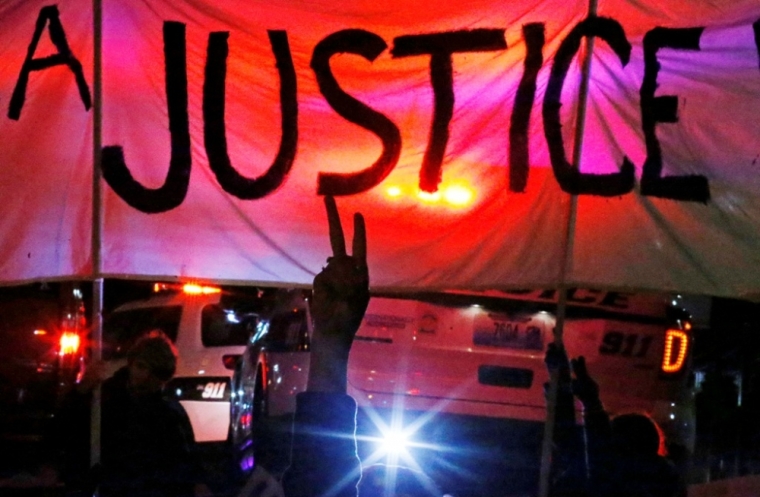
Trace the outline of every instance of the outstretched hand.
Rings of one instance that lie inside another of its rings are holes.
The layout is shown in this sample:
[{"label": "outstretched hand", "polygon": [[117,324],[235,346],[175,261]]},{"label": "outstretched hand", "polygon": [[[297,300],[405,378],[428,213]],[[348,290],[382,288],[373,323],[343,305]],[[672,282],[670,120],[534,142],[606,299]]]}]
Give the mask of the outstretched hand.
[{"label": "outstretched hand", "polygon": [[585,358],[582,356],[571,360],[571,364],[575,377],[572,382],[572,386],[573,392],[583,404],[585,408],[595,406],[600,403],[599,396],[599,389],[598,385],[591,377],[588,372],[586,365]]},{"label": "outstretched hand", "polygon": [[568,359],[564,347],[560,346],[553,342],[548,345],[545,357],[545,363],[549,371],[569,371],[570,368]]},{"label": "outstretched hand", "polygon": [[344,235],[334,197],[326,196],[324,200],[327,213],[332,251],[333,255],[327,259],[327,264],[314,279],[310,309],[314,328],[312,339],[312,354],[309,383],[309,389],[326,390],[345,390],[345,379],[348,357],[354,337],[359,328],[369,302],[369,277],[366,256],[366,230],[363,216],[359,213],[354,214],[354,234],[352,246],[352,255],[347,255]]}]

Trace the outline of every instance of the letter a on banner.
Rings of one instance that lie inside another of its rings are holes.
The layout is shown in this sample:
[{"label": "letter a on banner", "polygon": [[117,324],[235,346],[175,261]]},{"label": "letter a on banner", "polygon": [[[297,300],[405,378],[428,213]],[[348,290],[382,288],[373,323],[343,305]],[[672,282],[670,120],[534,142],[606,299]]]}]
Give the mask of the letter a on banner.
[{"label": "letter a on banner", "polygon": [[[60,65],[66,65],[74,74],[78,89],[86,110],[90,109],[92,104],[90,91],[83,73],[82,65],[73,54],[68,44],[63,27],[60,21],[57,6],[53,5],[41,8],[37,21],[34,34],[9,104],[8,117],[14,120],[18,120],[25,101],[26,91],[30,72],[43,70]],[[40,58],[33,58],[43,31],[48,22],[49,37],[57,50],[56,54]]]}]

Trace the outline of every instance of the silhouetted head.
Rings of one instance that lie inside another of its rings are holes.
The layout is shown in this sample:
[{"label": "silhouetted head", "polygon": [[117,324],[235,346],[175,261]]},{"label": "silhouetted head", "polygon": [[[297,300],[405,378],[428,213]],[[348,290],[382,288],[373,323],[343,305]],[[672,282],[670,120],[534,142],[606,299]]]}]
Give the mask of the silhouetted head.
[{"label": "silhouetted head", "polygon": [[664,445],[661,431],[655,422],[648,416],[644,414],[633,413],[619,415],[613,418],[611,422],[613,446],[616,450],[630,454],[641,455],[655,455],[660,454]]},{"label": "silhouetted head", "polygon": [[176,370],[177,358],[177,353],[176,349],[168,337],[161,330],[154,330],[139,339],[129,351],[127,355],[129,374],[129,381],[128,385],[131,392],[138,395],[158,391],[172,378]]},{"label": "silhouetted head", "polygon": [[359,497],[441,497],[442,493],[438,489],[432,479],[423,473],[404,466],[392,466],[381,464],[375,464],[362,469],[362,473],[358,493]]}]

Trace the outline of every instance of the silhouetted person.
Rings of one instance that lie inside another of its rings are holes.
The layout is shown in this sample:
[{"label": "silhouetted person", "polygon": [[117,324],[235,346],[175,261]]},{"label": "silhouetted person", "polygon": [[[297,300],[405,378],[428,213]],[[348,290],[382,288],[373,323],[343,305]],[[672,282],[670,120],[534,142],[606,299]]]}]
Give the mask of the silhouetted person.
[{"label": "silhouetted person", "polygon": [[610,419],[599,397],[599,388],[587,371],[585,360],[582,356],[570,362],[575,376],[572,382],[573,392],[583,404],[583,414],[587,445],[589,481],[589,494],[593,497],[685,497],[686,492],[674,465],[661,455],[664,446],[661,432],[654,421],[647,415],[637,413],[623,414]]},{"label": "silhouetted person", "polygon": [[[556,373],[558,379],[552,453],[552,469],[549,482],[550,496],[555,497],[579,497],[587,495],[588,485],[586,474],[585,451],[582,428],[576,424],[574,399],[570,363],[563,347],[558,347],[555,343],[550,343],[546,351],[545,362],[549,373]],[[548,394],[548,383],[544,387]]]},{"label": "silhouetted person", "polygon": [[370,466],[362,468],[362,474],[358,490],[359,497],[428,497],[438,496],[442,495],[434,482],[428,476],[421,472],[408,467],[379,464],[375,464]]},{"label": "silhouetted person", "polygon": [[[345,242],[336,205],[332,197],[325,197],[333,254],[322,271],[315,277],[310,307],[313,323],[307,390],[297,396],[290,464],[283,477],[284,497],[357,497],[358,491],[362,496],[395,495],[413,497],[441,496],[426,476],[404,468],[374,466],[363,476],[360,460],[357,455],[355,434],[357,406],[355,400],[346,394],[349,352],[369,302],[369,278],[366,260],[366,238],[363,216],[355,213],[354,222],[353,255],[346,255]],[[268,495],[278,495],[278,491],[263,476],[262,483],[268,487],[261,493]],[[379,494],[380,488],[388,494]]]},{"label": "silhouetted person", "polygon": [[709,480],[717,480],[731,475],[738,451],[737,441],[740,419],[738,403],[738,388],[732,377],[724,373],[719,369],[711,369],[707,373],[696,396],[696,410],[697,414],[696,425],[698,439],[703,448],[707,450],[707,459],[709,474]]},{"label": "silhouetted person", "polygon": [[[205,485],[197,485],[200,466],[195,456],[193,431],[187,414],[177,401],[164,399],[162,389],[172,377],[176,369],[177,353],[172,343],[162,332],[154,331],[138,340],[128,353],[126,366],[120,369],[111,377],[102,382],[101,419],[101,462],[96,472],[100,497],[180,497],[209,494]],[[66,422],[72,427],[71,436],[83,433],[82,422],[88,420],[90,391],[102,381],[102,364],[94,364],[74,394]],[[80,436],[78,440],[67,440],[73,457],[81,457],[85,441]],[[81,471],[81,461],[65,461],[77,465]]]}]

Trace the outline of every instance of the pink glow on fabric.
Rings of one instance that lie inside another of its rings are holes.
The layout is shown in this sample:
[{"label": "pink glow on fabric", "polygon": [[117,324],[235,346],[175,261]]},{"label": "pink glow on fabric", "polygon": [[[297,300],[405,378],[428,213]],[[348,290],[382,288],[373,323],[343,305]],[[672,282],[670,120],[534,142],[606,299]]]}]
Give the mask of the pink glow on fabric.
[{"label": "pink glow on fabric", "polygon": [[[427,9],[414,2],[257,1],[197,2],[104,0],[103,65],[103,144],[121,146],[130,175],[146,188],[158,188],[165,182],[171,154],[162,33],[165,21],[185,24],[191,166],[187,193],[179,206],[157,214],[140,213],[104,183],[103,269],[106,275],[308,285],[328,254],[325,217],[317,191],[318,173],[353,173],[369,167],[382,153],[382,142],[375,134],[342,118],[321,93],[310,63],[315,47],[331,33],[358,28],[378,35],[388,46],[371,62],[356,54],[336,54],[329,60],[332,72],[342,90],[388,118],[399,129],[401,145],[398,163],[382,182],[362,193],[337,198],[346,225],[355,210],[367,218],[373,285],[379,288],[491,288],[555,286],[561,278],[570,195],[561,189],[549,156],[542,107],[558,48],[586,14],[585,2],[538,1],[507,5],[487,0],[442,3]],[[624,66],[605,41],[595,39],[580,171],[587,174],[615,174],[626,156],[635,167],[634,191],[618,196],[579,195],[569,283],[636,289],[663,289],[736,296],[760,293],[760,181],[757,174],[760,98],[760,65],[752,24],[760,18],[760,5],[744,0],[722,8],[679,1],[639,2],[615,0],[599,4],[599,15],[618,20],[632,46],[629,62]],[[92,145],[92,113],[84,110],[69,69],[60,67],[31,73],[24,108],[19,122],[0,117],[0,192],[6,200],[1,217],[0,281],[8,283],[41,278],[92,275],[90,245]],[[235,171],[250,179],[264,174],[274,160],[281,139],[279,77],[267,30],[285,30],[297,81],[298,133],[295,159],[281,186],[263,198],[243,201],[224,190],[211,169],[204,141],[203,97],[207,46],[210,32],[229,31],[224,101],[227,154]],[[452,55],[454,103],[439,189],[463,183],[474,191],[471,202],[460,205],[418,197],[420,168],[428,146],[434,113],[429,54],[393,58],[391,51],[397,37],[474,29],[503,29],[507,49]],[[672,28],[704,27],[699,50],[660,49],[657,96],[676,95],[678,122],[656,124],[664,176],[700,174],[709,179],[710,199],[706,204],[642,196],[640,184],[647,155],[639,95],[645,71],[643,36],[657,26]],[[510,128],[527,52],[523,26],[541,22],[545,39],[527,131],[528,174],[524,192],[510,191]],[[0,104],[8,105],[43,2],[6,2],[0,12],[0,53],[8,63],[0,70]],[[92,12],[78,4],[61,4],[59,14],[69,42],[92,86]],[[572,157],[581,69],[577,56],[570,64],[561,94],[560,123],[566,157]],[[391,197],[385,193],[393,185],[404,193]]]}]

